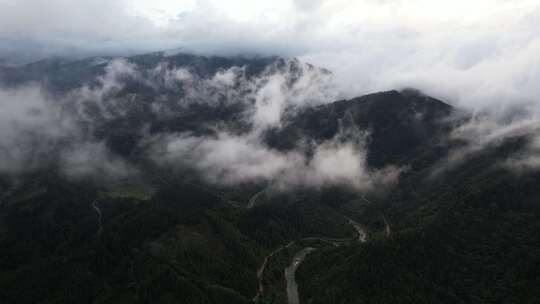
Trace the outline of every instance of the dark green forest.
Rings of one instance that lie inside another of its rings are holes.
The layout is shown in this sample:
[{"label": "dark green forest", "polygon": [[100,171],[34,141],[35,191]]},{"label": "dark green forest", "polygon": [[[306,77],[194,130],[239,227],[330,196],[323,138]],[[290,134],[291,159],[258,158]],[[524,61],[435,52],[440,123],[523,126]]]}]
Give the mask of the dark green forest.
[{"label": "dark green forest", "polygon": [[[258,126],[244,117],[253,114],[251,92],[237,83],[234,91],[245,89],[231,100],[222,91],[211,95],[217,103],[194,102],[180,107],[175,98],[186,95],[189,88],[181,83],[157,85],[127,77],[124,86],[102,98],[115,101],[124,111],[113,119],[100,112],[99,107],[89,101],[76,125],[88,137],[103,144],[115,156],[136,165],[138,174],[111,180],[108,176],[72,178],[62,173],[60,149],[66,141],[53,142],[49,159],[36,169],[0,173],[0,303],[288,303],[284,272],[300,249],[313,248],[296,270],[300,303],[540,303],[540,173],[533,170],[516,171],[502,165],[511,157],[525,152],[535,133],[521,133],[482,147],[451,163],[454,151],[467,151],[469,143],[453,135],[456,129],[474,120],[468,113],[412,89],[374,93],[356,98],[300,108],[285,108],[280,124],[260,131],[262,145],[270,155],[302,155],[306,163],[314,160],[318,148],[326,143],[364,145],[366,166],[370,173],[400,167],[399,178],[393,183],[377,183],[362,190],[347,183],[295,184],[288,180],[258,179],[236,182],[224,181],[226,174],[209,177],[191,164],[192,158],[174,159],[175,165],[157,165],[149,155],[148,146],[155,140],[171,135],[219,137],[223,129],[237,137],[253,135]],[[203,83],[218,72],[240,66],[246,82],[271,72],[286,73],[289,86],[311,70],[327,75],[327,70],[275,57],[207,57],[184,54],[166,57],[158,53],[123,58],[140,70],[141,77],[153,77],[149,71],[160,63],[168,68],[185,67]],[[107,65],[88,59],[76,61],[45,60],[18,67],[0,68],[0,84],[13,90],[37,82],[46,88],[48,96],[69,101],[77,88],[100,86],[98,79],[107,71]],[[77,113],[75,104],[65,103],[61,111]],[[163,117],[156,114],[155,108],[166,109]],[[360,240],[361,232],[366,232],[366,240]],[[38,143],[42,138],[30,137]],[[262,265],[267,266],[258,277]]]}]

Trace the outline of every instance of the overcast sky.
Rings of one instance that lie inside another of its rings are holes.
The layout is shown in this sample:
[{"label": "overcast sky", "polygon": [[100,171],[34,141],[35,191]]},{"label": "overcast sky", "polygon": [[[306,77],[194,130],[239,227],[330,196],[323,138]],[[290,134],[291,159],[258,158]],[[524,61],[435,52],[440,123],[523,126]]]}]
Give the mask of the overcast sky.
[{"label": "overcast sky", "polygon": [[63,56],[85,56],[99,54],[129,54],[181,47],[187,51],[208,54],[273,54],[298,57],[333,70],[337,78],[343,85],[343,91],[350,95],[405,86],[413,86],[455,103],[478,105],[512,102],[532,102],[540,95],[540,0],[275,0],[269,1],[235,0],[0,0],[0,58],[27,60],[56,55]]}]

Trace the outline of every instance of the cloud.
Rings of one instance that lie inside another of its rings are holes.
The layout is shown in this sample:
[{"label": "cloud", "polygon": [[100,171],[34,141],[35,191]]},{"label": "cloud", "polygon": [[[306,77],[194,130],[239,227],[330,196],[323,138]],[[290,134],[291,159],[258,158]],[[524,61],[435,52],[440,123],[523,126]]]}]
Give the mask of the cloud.
[{"label": "cloud", "polygon": [[267,147],[256,137],[252,134],[237,136],[226,133],[219,133],[215,136],[209,137],[199,137],[188,134],[171,134],[154,140],[152,146],[151,157],[162,166],[194,169],[208,182],[221,185],[234,185],[244,183],[268,183],[271,187],[281,190],[288,190],[298,187],[321,187],[331,185],[346,185],[358,190],[367,191],[374,190],[374,185],[383,185],[387,186],[397,181],[402,169],[394,167],[387,167],[381,170],[372,170],[367,167],[365,147],[349,143],[343,143],[333,140],[315,146],[313,157],[308,157],[302,150],[295,150],[288,152],[281,152]]},{"label": "cloud", "polygon": [[64,101],[50,99],[45,91],[38,86],[33,85],[16,89],[0,89],[0,145],[0,174],[15,175],[32,172],[41,169],[48,169],[58,166],[67,177],[72,178],[92,177],[99,178],[122,178],[135,173],[135,169],[131,168],[129,164],[113,154],[100,142],[82,129],[77,116],[65,111]]},{"label": "cloud", "polygon": [[[297,56],[307,62],[326,67],[333,71],[342,96],[350,98],[376,91],[407,87],[416,87],[429,94],[460,106],[475,108],[529,101],[538,102],[539,60],[537,55],[540,50],[540,4],[535,0],[510,1],[492,0],[467,1],[463,0],[449,1],[414,0],[410,1],[338,0],[301,1],[296,0],[256,1],[239,0],[223,1],[210,0],[156,1],[99,1],[29,0],[25,1],[1,0],[0,23],[0,39],[5,42],[0,48],[0,57],[22,56],[28,59],[51,55],[127,54],[179,47],[188,52],[224,55],[252,53]],[[279,111],[277,106],[270,111]]]},{"label": "cloud", "polygon": [[74,95],[74,99],[80,102],[85,100],[102,101],[108,98],[108,95],[120,91],[124,86],[127,79],[135,79],[141,76],[137,70],[135,65],[122,58],[118,58],[108,61],[107,62],[104,74],[97,77],[96,81],[92,85],[86,84],[70,93]]},{"label": "cloud", "polygon": [[[200,75],[182,66],[170,66],[164,62],[160,63],[149,71],[150,77],[142,76],[140,71],[130,78],[137,78],[161,94],[172,91],[176,99],[171,103],[153,102],[153,109],[160,118],[170,115],[182,107],[195,103],[216,106],[222,104],[240,104],[246,107],[244,118],[260,132],[270,127],[278,127],[281,123],[282,117],[286,111],[290,114],[296,110],[310,106],[319,105],[333,101],[339,96],[331,72],[294,59],[290,60],[277,60],[268,66],[260,73],[256,75],[246,75],[246,67],[236,66],[226,69],[218,70],[214,75]],[[106,83],[115,83],[113,80]]]},{"label": "cloud", "polygon": [[[258,182],[268,183],[279,190],[298,186],[321,187],[327,185],[346,185],[361,190],[372,190],[377,183],[387,185],[397,180],[401,169],[388,167],[382,170],[372,170],[367,167],[363,141],[366,135],[354,129],[354,141],[343,141],[343,135],[322,143],[299,142],[297,148],[289,152],[283,152],[270,148],[264,143],[265,131],[271,128],[278,128],[298,110],[331,101],[336,93],[331,81],[332,75],[327,71],[296,60],[278,60],[259,74],[247,76],[245,66],[219,70],[215,74],[202,76],[191,71],[187,67],[166,65],[165,61],[144,69],[124,59],[108,60],[103,73],[87,84],[53,100],[38,86],[0,91],[0,100],[5,106],[1,123],[0,146],[6,152],[0,162],[0,173],[16,174],[55,165],[69,179],[96,178],[103,181],[125,178],[139,174],[140,169],[109,149],[108,136],[120,130],[109,128],[111,124],[121,129],[124,122],[134,121],[130,114],[143,101],[154,112],[138,118],[138,127],[130,126],[128,131],[138,138],[135,145],[147,153],[151,161],[166,167],[194,170],[208,182],[225,185]],[[165,122],[175,115],[179,115],[193,103],[215,106],[242,105],[243,113],[240,117],[250,126],[249,130],[235,131],[226,123],[212,126],[210,135],[196,135],[189,132],[168,131],[148,132],[152,119]],[[135,94],[119,94],[129,84],[156,92],[156,98],[142,100]]]},{"label": "cloud", "polygon": [[[205,77],[192,73],[184,67],[169,67],[161,63],[151,71],[150,83],[163,84],[167,87],[182,88],[175,101],[175,106],[186,106],[193,103],[216,105],[222,102],[229,105],[239,103],[244,106],[243,119],[252,127],[247,131],[231,131],[226,124],[214,126],[210,135],[197,135],[189,131],[159,133],[147,137],[141,145],[146,148],[149,158],[161,166],[181,170],[192,169],[208,182],[223,185],[235,185],[241,183],[267,183],[278,189],[290,189],[296,187],[322,187],[326,185],[347,185],[359,190],[372,190],[377,185],[389,185],[396,181],[402,169],[391,167],[372,171],[366,164],[366,152],[363,142],[366,135],[356,130],[343,130],[354,140],[344,141],[341,133],[331,140],[323,143],[300,143],[292,151],[284,152],[273,149],[264,143],[265,131],[272,128],[279,128],[298,110],[335,100],[336,92],[330,72],[296,60],[278,60],[258,75],[247,77],[243,67],[233,67]],[[170,114],[169,106],[154,100],[154,108],[159,118]]]},{"label": "cloud", "polygon": [[69,178],[76,179],[93,177],[102,181],[109,180],[122,179],[135,176],[139,172],[120,157],[113,154],[109,151],[103,142],[78,142],[71,144],[60,153],[60,160],[61,172]]},{"label": "cloud", "polygon": [[214,137],[195,137],[187,134],[169,135],[159,139],[153,147],[154,150],[152,156],[155,161],[163,165],[176,165],[180,167],[194,166],[208,180],[214,183],[230,185],[243,182],[258,182],[272,179],[286,169],[289,163],[296,163],[300,155],[290,154],[281,154],[265,147],[256,139],[245,136],[236,136],[225,133],[219,133]]},{"label": "cloud", "polygon": [[406,168],[398,168],[391,165],[379,170],[371,170],[367,165],[366,157],[367,152],[363,143],[361,145],[348,142],[342,143],[335,140],[331,140],[316,147],[313,157],[303,169],[304,170],[296,173],[298,179],[287,182],[294,184],[317,186],[332,185],[348,185],[356,189],[364,191],[370,191],[375,189],[375,186],[387,186],[396,182],[400,174]]},{"label": "cloud", "polygon": [[536,171],[540,168],[540,154],[537,150],[535,155],[524,155],[510,158],[503,163],[503,167],[510,169],[514,172],[521,173],[527,172]]},{"label": "cloud", "polygon": [[103,0],[77,1],[54,0],[50,1],[38,0],[19,1],[11,0],[0,0],[0,5],[2,9],[0,13],[0,36],[4,43],[0,47],[0,57],[10,57],[16,60],[25,61],[48,56],[84,56],[99,53],[109,53],[128,52],[153,49],[153,47],[143,46],[136,39],[147,38],[151,42],[151,37],[156,33],[154,25],[147,19],[129,16],[123,3],[117,0],[107,1]]},{"label": "cloud", "polygon": [[[68,94],[67,99],[74,104],[75,113],[66,116],[56,107],[49,108],[38,103],[41,112],[46,112],[43,126],[26,126],[32,132],[56,132],[61,135],[37,135],[49,139],[43,143],[55,143],[65,138],[77,137],[83,150],[73,147],[61,152],[60,160],[74,170],[63,170],[70,176],[108,172],[112,175],[125,176],[135,171],[125,161],[108,151],[103,141],[92,137],[92,131],[103,126],[103,122],[125,119],[133,105],[141,101],[135,96],[115,96],[130,81],[161,93],[151,103],[152,113],[159,121],[178,114],[178,110],[193,103],[216,105],[225,102],[243,104],[245,108],[242,119],[253,127],[248,133],[239,134],[221,125],[214,126],[214,136],[202,136],[189,133],[169,133],[154,135],[151,156],[160,163],[182,163],[181,159],[189,159],[188,164],[203,174],[207,180],[217,183],[233,183],[251,181],[264,181],[278,184],[277,179],[290,185],[348,184],[358,189],[368,189],[379,183],[388,184],[396,180],[402,168],[395,168],[373,171],[365,165],[365,149],[362,143],[324,142],[312,147],[313,155],[308,157],[301,148],[288,153],[272,150],[263,143],[264,132],[270,128],[279,128],[288,114],[301,108],[333,101],[343,95],[351,82],[341,81],[344,74],[329,73],[298,60],[279,61],[257,76],[247,76],[244,67],[235,67],[218,71],[213,75],[200,76],[189,68],[167,64],[165,56],[164,62],[145,70],[124,59],[109,60],[104,74],[92,82]],[[535,53],[529,49],[520,50],[520,56],[506,60],[508,53],[490,47],[492,38],[472,44],[435,68],[447,69],[448,75],[456,75],[455,89],[465,89],[472,105],[481,106],[484,114],[475,116],[452,132],[450,140],[461,140],[468,144],[450,152],[447,164],[457,164],[488,147],[496,146],[508,138],[526,135],[537,128],[539,113],[535,98],[538,89],[531,84],[538,74],[527,65]],[[363,88],[383,86],[382,78],[398,83],[409,77],[437,83],[429,87],[442,89],[454,85],[437,78],[438,74],[406,73],[410,65],[406,62],[402,64],[388,57],[374,58],[369,56],[360,60],[360,65],[367,65],[383,74],[373,73],[368,69],[355,83]],[[509,160],[509,167],[523,167],[528,164],[535,168],[536,150],[531,148],[528,154]],[[483,106],[494,94],[502,97],[495,111],[492,104],[489,112]],[[341,53],[342,67],[355,67],[355,62],[345,53]],[[92,157],[102,160],[108,164],[91,168],[85,167]],[[491,90],[479,90],[479,74],[490,75],[483,87]],[[521,109],[526,108],[529,115],[511,116],[518,104]],[[73,127],[73,122],[88,122],[84,133]],[[24,153],[12,153],[6,155],[23,155],[11,164],[24,163],[27,159]],[[386,61],[396,62],[393,73],[384,70]],[[417,37],[404,31],[395,41]],[[325,2],[309,10],[320,10],[329,4]],[[505,61],[513,67],[503,74]],[[144,133],[144,122],[136,132]],[[517,83],[522,87],[518,90],[511,86]],[[4,146],[20,147],[25,143]],[[529,43],[534,51],[538,44]],[[57,125],[58,121],[72,126]],[[167,98],[163,92],[173,92]],[[490,49],[490,56],[482,57]],[[511,80],[515,81],[509,86],[504,86]],[[32,120],[22,119],[26,124]],[[418,64],[429,64],[429,60]]]},{"label": "cloud", "polygon": [[287,107],[302,108],[308,106],[313,106],[326,103],[337,99],[337,92],[331,74],[324,70],[321,70],[303,62],[296,60],[291,60],[286,62],[285,66],[278,69],[271,67],[265,72],[261,78],[255,80],[255,92],[254,96],[255,104],[255,111],[252,118],[256,127],[260,129],[265,129],[269,127],[280,125],[282,116]]},{"label": "cloud", "polygon": [[450,150],[446,158],[442,159],[434,168],[433,175],[435,176],[449,169],[455,168],[469,160],[473,157],[479,155],[489,149],[497,148],[506,143],[511,139],[526,139],[526,144],[524,148],[511,154],[508,159],[501,161],[494,166],[501,166],[510,170],[523,172],[538,169],[537,161],[540,156],[540,137],[538,133],[540,129],[540,110],[537,104],[531,103],[517,106],[502,106],[471,114],[463,112],[466,116],[459,116],[452,118],[457,121],[457,125],[446,140],[455,143],[454,147]]},{"label": "cloud", "polygon": [[[176,115],[183,109],[193,104],[202,104],[212,106],[241,104],[245,109],[244,118],[260,132],[280,124],[285,111],[290,113],[305,107],[319,105],[335,100],[337,91],[330,72],[295,59],[287,60],[277,59],[257,75],[246,75],[246,66],[235,66],[225,69],[220,69],[210,75],[202,75],[189,67],[172,65],[166,57],[154,67],[144,69],[125,59],[113,59],[108,61],[103,75],[98,76],[95,80],[71,91],[66,94],[70,103],[76,104],[77,118],[92,120],[97,116],[107,119],[114,119],[125,115],[133,102],[145,102],[150,105],[158,119]],[[155,98],[143,101],[139,100],[137,94],[123,95],[117,93],[126,87],[127,82],[154,94]]]},{"label": "cloud", "polygon": [[43,92],[37,87],[32,86],[16,90],[0,90],[0,125],[0,171],[8,173],[31,170],[46,165],[60,142],[67,137],[72,136],[71,122],[63,118],[58,108],[50,107],[43,96]]}]

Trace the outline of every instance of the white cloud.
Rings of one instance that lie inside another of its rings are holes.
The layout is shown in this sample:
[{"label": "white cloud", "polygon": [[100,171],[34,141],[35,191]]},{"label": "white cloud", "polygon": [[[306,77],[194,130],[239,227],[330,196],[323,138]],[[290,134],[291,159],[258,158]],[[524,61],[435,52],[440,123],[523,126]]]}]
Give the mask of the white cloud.
[{"label": "white cloud", "polygon": [[379,170],[369,169],[366,162],[366,152],[363,146],[350,143],[340,143],[335,140],[329,141],[315,147],[313,157],[309,158],[301,151],[282,152],[266,147],[254,133],[241,136],[221,132],[211,137],[199,137],[188,134],[172,134],[155,138],[152,144],[151,157],[159,164],[166,167],[187,168],[196,169],[208,182],[223,185],[234,185],[240,183],[265,182],[277,189],[286,190],[299,186],[320,187],[327,185],[346,185],[362,191],[368,191],[375,190],[375,186],[387,186],[397,181],[402,169],[390,166]]},{"label": "white cloud", "polygon": [[246,136],[235,136],[225,133],[220,133],[215,137],[195,137],[183,134],[166,136],[158,141],[154,149],[160,149],[153,153],[154,160],[164,165],[193,166],[198,170],[211,182],[221,184],[235,184],[241,182],[254,182],[264,180],[270,180],[287,168],[289,163],[288,158],[297,159],[296,155],[285,155],[265,148],[257,139]]},{"label": "white cloud", "polygon": [[[0,46],[0,57],[61,54],[126,53],[181,47],[186,51],[210,54],[260,53],[299,56],[306,61],[330,68],[335,74],[345,97],[352,97],[370,92],[401,87],[418,87],[428,93],[468,107],[483,107],[498,103],[513,103],[517,100],[538,100],[539,65],[538,58],[540,39],[540,3],[536,0],[508,1],[499,0],[453,1],[413,0],[409,1],[393,0],[332,0],[305,1],[293,0],[255,1],[240,0],[222,1],[211,0],[103,1],[28,0],[24,1],[0,0],[0,37],[5,43]],[[46,50],[37,55],[36,50]]]},{"label": "white cloud", "polygon": [[68,178],[78,178],[93,177],[102,181],[109,179],[118,179],[125,178],[136,175],[137,171],[121,158],[112,154],[107,148],[103,142],[75,142],[61,152],[60,159],[61,170]]},{"label": "white cloud", "polygon": [[[0,0],[0,37],[5,43],[0,46],[0,57],[21,56],[28,58],[33,56],[105,53],[128,53],[179,47],[187,51],[210,54],[260,53],[299,56],[306,61],[330,68],[335,74],[345,97],[352,97],[370,92],[401,87],[418,87],[428,93],[468,107],[490,106],[494,103],[513,103],[517,100],[538,100],[538,94],[540,38],[540,4],[537,0],[505,1],[500,0],[452,1],[415,0],[407,1],[396,0],[378,1],[329,0],[309,1],[290,0],[258,1],[236,0],[129,1],[113,0],[84,1]],[[46,50],[37,55],[36,50]]]},{"label": "white cloud", "polygon": [[103,143],[96,140],[77,123],[81,117],[64,109],[64,100],[51,100],[39,86],[30,86],[16,89],[0,89],[0,154],[0,174],[16,175],[57,165],[66,176],[70,178],[92,177],[107,178],[123,178],[130,175],[137,174],[135,170],[124,160],[110,152]]},{"label": "white cloud", "polygon": [[[35,0],[0,0],[0,57],[27,59],[50,55],[126,54],[181,46],[185,51],[209,54],[261,53],[298,56],[303,60],[332,70],[336,86],[330,90],[312,85],[320,81],[309,77],[325,77],[319,73],[302,76],[295,89],[285,91],[286,75],[270,74],[255,83],[249,83],[256,107],[250,118],[263,129],[277,125],[286,106],[305,102],[315,104],[321,100],[330,101],[338,97],[348,98],[370,92],[405,87],[416,87],[431,95],[461,106],[483,109],[512,105],[540,105],[540,21],[540,3],[536,0],[508,1],[499,0],[455,1],[411,0],[331,0],[306,1],[294,0],[254,1],[242,0],[220,1],[215,0],[149,1],[99,0],[95,1]],[[190,83],[194,89],[208,88],[208,100],[218,100],[220,91],[230,98],[244,98],[226,88],[243,81],[242,69],[222,71],[212,79],[199,80],[186,69],[158,69],[155,74],[163,77],[164,84]],[[509,126],[496,122],[496,131],[486,132],[480,127],[461,131],[482,132],[483,140],[467,149],[477,149],[504,137]],[[137,73],[125,62],[119,62],[102,81],[104,93],[113,90],[118,73]],[[307,101],[311,96],[317,96],[314,102]],[[192,98],[201,97],[193,90]],[[86,93],[100,93],[93,88]]]},{"label": "white cloud", "polygon": [[73,135],[72,122],[62,117],[58,108],[52,107],[46,102],[41,90],[37,87],[28,87],[15,90],[0,90],[0,145],[0,172],[12,173],[32,170],[47,165],[53,151],[57,148],[57,144],[63,139]]},{"label": "white cloud", "polygon": [[[264,142],[264,131],[275,127],[279,128],[286,118],[285,113],[289,114],[304,107],[325,103],[335,98],[335,89],[332,85],[331,76],[328,72],[295,60],[291,60],[271,65],[257,77],[246,77],[244,68],[235,67],[227,70],[222,70],[205,78],[193,74],[181,67],[168,69],[162,64],[152,71],[154,77],[153,82],[162,83],[161,78],[173,79],[165,82],[173,86],[182,84],[184,96],[177,101],[179,105],[185,105],[195,102],[214,104],[218,100],[214,94],[227,96],[226,100],[230,103],[241,103],[247,107],[243,118],[252,125],[251,131],[238,134],[216,126],[212,135],[195,135],[188,132],[180,133],[163,133],[148,137],[141,146],[148,147],[149,157],[162,166],[182,169],[189,168],[193,169],[209,182],[218,184],[233,185],[240,183],[265,182],[278,189],[287,189],[298,186],[321,187],[325,185],[347,185],[359,190],[373,190],[376,185],[388,185],[396,181],[402,169],[392,167],[376,170],[369,169],[366,162],[366,153],[363,143],[366,135],[356,130],[342,130],[356,134],[347,134],[355,140],[342,142],[341,133],[334,139],[323,143],[298,143],[309,147],[314,152],[309,158],[303,146],[288,152],[278,151],[267,146]],[[158,116],[169,114],[165,105],[155,107]]]},{"label": "white cloud", "polygon": [[453,169],[475,156],[480,155],[488,149],[495,149],[508,142],[509,139],[526,139],[525,146],[511,154],[507,159],[493,165],[497,166],[501,165],[506,168],[516,171],[535,170],[540,168],[537,162],[540,158],[540,137],[538,133],[540,129],[540,112],[539,105],[533,104],[514,106],[501,106],[477,113],[473,113],[470,117],[456,117],[462,121],[459,126],[453,129],[448,139],[457,144],[449,152],[446,158],[441,159],[433,170],[432,175],[437,176],[449,169]]}]

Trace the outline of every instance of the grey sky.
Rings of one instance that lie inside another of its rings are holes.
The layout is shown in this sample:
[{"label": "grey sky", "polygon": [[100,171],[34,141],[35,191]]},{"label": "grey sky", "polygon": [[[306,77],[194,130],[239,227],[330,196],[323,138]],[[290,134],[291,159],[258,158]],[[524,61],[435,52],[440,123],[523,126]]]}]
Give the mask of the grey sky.
[{"label": "grey sky", "polygon": [[214,0],[78,0],[0,0],[0,58],[27,60],[56,55],[63,56],[88,56],[98,54],[131,54],[180,47],[187,51],[206,54],[273,54],[298,57],[333,70],[345,96],[349,97],[369,92],[407,86],[413,86],[454,103],[469,106],[480,106],[520,102],[535,102],[539,94],[540,72],[538,55],[540,51],[540,1],[536,0],[456,0],[452,1],[416,0],[405,1],[397,0],[320,0],[316,1],[290,0],[257,1],[239,0],[220,1]]}]

